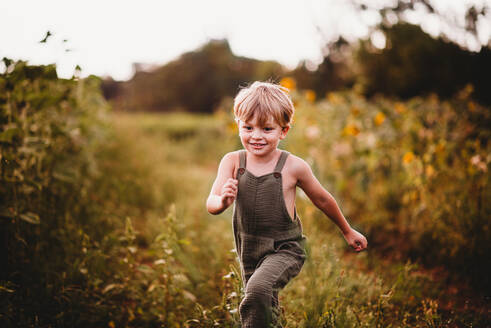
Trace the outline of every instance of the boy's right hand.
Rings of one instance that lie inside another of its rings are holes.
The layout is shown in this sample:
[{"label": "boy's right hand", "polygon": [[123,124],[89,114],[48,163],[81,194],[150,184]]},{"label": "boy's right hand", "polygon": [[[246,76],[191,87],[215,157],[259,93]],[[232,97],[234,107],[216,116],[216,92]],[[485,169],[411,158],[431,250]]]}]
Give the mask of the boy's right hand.
[{"label": "boy's right hand", "polygon": [[238,187],[238,181],[237,179],[229,178],[225,183],[222,188],[221,193],[221,201],[224,208],[228,208],[234,201],[237,195]]}]

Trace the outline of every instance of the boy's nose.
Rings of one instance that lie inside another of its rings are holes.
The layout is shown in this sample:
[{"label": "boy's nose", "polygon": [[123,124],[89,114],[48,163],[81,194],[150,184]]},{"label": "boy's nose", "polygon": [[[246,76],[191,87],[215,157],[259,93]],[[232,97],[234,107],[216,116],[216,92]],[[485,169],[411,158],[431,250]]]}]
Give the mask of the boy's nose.
[{"label": "boy's nose", "polygon": [[254,130],[252,134],[252,137],[255,138],[260,138],[261,136],[261,134],[259,130]]}]

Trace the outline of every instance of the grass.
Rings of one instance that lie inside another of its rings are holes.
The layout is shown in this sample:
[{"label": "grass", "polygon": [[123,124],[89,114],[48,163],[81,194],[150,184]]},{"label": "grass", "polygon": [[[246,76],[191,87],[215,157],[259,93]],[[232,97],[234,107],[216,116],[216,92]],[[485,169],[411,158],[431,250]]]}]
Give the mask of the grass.
[{"label": "grass", "polygon": [[[211,327],[217,324],[224,327],[238,327],[237,307],[241,292],[233,248],[233,238],[231,228],[231,208],[218,216],[209,215],[205,208],[205,201],[216,173],[218,163],[222,155],[238,147],[238,140],[224,130],[219,120],[213,117],[198,117],[182,114],[128,114],[114,113],[115,142],[123,145],[127,163],[137,175],[131,178],[151,201],[138,201],[141,212],[131,218],[143,245],[149,245],[163,227],[157,220],[174,205],[176,233],[182,251],[176,257],[176,263],[180,268],[179,273],[186,282],[186,294],[196,304],[194,310],[186,312],[187,320],[181,324],[191,327]],[[336,227],[306,199],[298,197],[297,206],[308,239],[309,257],[302,271],[280,294],[280,302],[284,310],[282,319],[285,327],[415,327],[478,326],[486,321],[486,314],[482,307],[476,308],[473,317],[466,316],[465,309],[442,309],[440,304],[448,295],[444,281],[440,281],[429,272],[407,259],[387,260],[371,250],[355,256],[347,247]],[[186,132],[193,125],[198,130],[191,134],[180,131],[178,125]],[[148,252],[147,261],[156,260]]]},{"label": "grass", "polygon": [[[30,67],[19,61],[6,75],[2,131],[0,135],[2,173],[0,214],[5,270],[0,281],[0,327],[240,327],[237,309],[243,294],[233,242],[231,219],[232,207],[217,217],[206,213],[205,202],[223,154],[241,147],[229,109],[218,109],[213,116],[184,114],[109,114],[96,77],[82,80],[57,80],[54,66]],[[384,98],[366,99],[353,92],[330,94],[316,102],[303,91],[291,91],[296,110],[293,128],[279,146],[307,160],[323,185],[334,195],[350,222],[369,239],[369,250],[355,255],[347,247],[336,227],[299,191],[297,205],[307,239],[308,257],[302,272],[279,293],[284,327],[485,327],[489,321],[490,262],[485,260],[491,251],[489,167],[491,112],[470,99],[469,90],[443,102],[434,97],[412,99],[403,103]],[[222,103],[223,108],[231,108],[230,100]]]}]

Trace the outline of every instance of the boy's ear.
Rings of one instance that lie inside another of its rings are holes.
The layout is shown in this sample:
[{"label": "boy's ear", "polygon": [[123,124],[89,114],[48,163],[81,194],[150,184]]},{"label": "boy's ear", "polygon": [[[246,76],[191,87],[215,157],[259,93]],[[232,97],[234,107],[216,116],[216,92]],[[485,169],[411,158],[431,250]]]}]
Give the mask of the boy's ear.
[{"label": "boy's ear", "polygon": [[286,127],[282,127],[281,139],[285,138],[290,128],[290,126],[284,126]]}]

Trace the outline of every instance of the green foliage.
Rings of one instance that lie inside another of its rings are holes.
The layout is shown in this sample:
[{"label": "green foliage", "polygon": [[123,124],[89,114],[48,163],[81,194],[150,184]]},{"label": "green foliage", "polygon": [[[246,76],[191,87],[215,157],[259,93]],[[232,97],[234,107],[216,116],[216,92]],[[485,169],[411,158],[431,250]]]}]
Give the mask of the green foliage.
[{"label": "green foliage", "polygon": [[491,211],[489,204],[489,178],[491,119],[489,109],[478,105],[469,98],[473,86],[467,86],[452,101],[441,101],[434,95],[427,98],[415,98],[405,103],[378,98],[371,102],[353,92],[332,94],[315,106],[299,97],[295,124],[285,146],[310,162],[320,180],[333,190],[348,215],[366,231],[371,245],[385,254],[398,257],[409,256],[428,265],[443,265],[454,272],[473,280],[476,285],[490,287],[489,275],[490,267],[483,259],[490,250],[491,228],[488,218]]},{"label": "green foliage", "polygon": [[[489,261],[484,261],[490,251],[491,237],[489,217],[491,210],[488,203],[490,189],[489,179],[491,119],[488,108],[479,105],[470,98],[473,89],[470,85],[463,89],[451,101],[441,101],[434,95],[424,98],[413,98],[407,103],[379,97],[370,102],[356,92],[332,93],[314,103],[309,91],[294,91],[292,95],[296,108],[293,126],[288,136],[280,145],[309,162],[321,183],[334,195],[343,211],[353,225],[367,235],[370,250],[375,250],[391,259],[410,259],[426,266],[443,268],[442,281],[450,275],[449,281],[455,281],[455,276],[472,283],[478,294],[490,288]],[[397,300],[382,322],[382,326],[407,320],[416,326],[423,325],[421,312],[432,313],[425,320],[434,325],[441,320],[434,317],[435,304],[425,299],[429,293],[428,283],[424,288],[417,279],[386,277],[387,281],[400,280],[395,289],[385,284],[374,294],[385,295],[392,289],[391,300],[412,297],[420,306],[403,307]],[[355,306],[356,296],[345,290],[344,294],[349,300],[344,305],[331,304],[326,311],[327,326],[345,326],[356,321],[347,317],[347,304],[356,309],[364,308],[357,316],[363,319],[360,324],[377,325],[368,314],[377,310],[366,307],[367,302],[379,304],[370,298]],[[331,290],[340,290],[340,286],[330,286],[325,290],[318,287],[334,283],[340,274],[335,274],[307,289],[313,303],[308,305],[311,312],[306,312],[306,326],[316,327],[319,323],[325,302],[336,299]],[[298,206],[309,236],[308,226],[313,226],[316,230],[326,232],[330,229],[323,216],[310,205],[303,205],[304,194],[300,193]],[[367,263],[369,267],[379,268],[371,255]],[[325,267],[332,262],[319,259],[315,264]],[[321,278],[322,273],[309,274],[309,279]],[[359,288],[368,288],[375,285],[368,281]],[[305,289],[310,280],[297,283]],[[320,240],[316,237],[313,245],[318,245]],[[312,289],[320,293],[312,295]],[[297,306],[306,308],[302,302]]]},{"label": "green foliage", "polygon": [[344,38],[340,37],[335,41],[330,43],[325,46],[325,55],[322,61],[315,70],[309,69],[306,62],[302,62],[293,70],[286,74],[292,77],[297,81],[299,89],[309,89],[313,90],[320,95],[324,95],[328,92],[339,90],[344,90],[352,87],[358,80],[357,67],[366,63],[362,62],[355,62],[356,57],[352,55],[355,52],[356,44],[350,44]]},{"label": "green foliage", "polygon": [[485,104],[491,104],[491,100],[487,87],[491,82],[489,76],[491,51],[490,47],[483,47],[477,54],[463,49],[456,44],[441,38],[436,39],[426,33],[418,26],[406,23],[400,23],[392,26],[384,26],[380,28],[386,39],[386,47],[382,49],[375,49],[371,44],[370,40],[361,40],[356,54],[356,62],[359,63],[360,73],[358,80],[366,95],[370,96],[377,93],[404,98],[427,95],[434,92],[440,97],[448,99],[470,82],[475,86],[474,98]]},{"label": "green foliage", "polygon": [[[62,303],[59,292],[64,289],[67,280],[76,283],[83,281],[80,262],[76,258],[81,254],[86,235],[83,231],[93,224],[91,213],[93,206],[86,206],[90,201],[91,179],[98,174],[94,159],[94,150],[103,135],[106,108],[105,101],[99,92],[99,80],[93,76],[83,80],[58,80],[55,66],[30,66],[24,61],[14,61],[4,58],[5,72],[0,75],[0,213],[2,222],[0,238],[2,247],[2,284],[9,288],[2,291],[2,315],[0,319],[5,325],[42,323],[47,318],[54,318],[58,313],[57,305]],[[30,300],[29,305],[19,311],[20,304],[25,304],[26,298]],[[105,222],[100,220],[99,225],[104,228]]]},{"label": "green foliage", "polygon": [[[99,80],[95,78],[63,80],[57,78],[55,66],[29,66],[24,62],[16,62],[5,59],[6,71],[0,76],[1,136],[1,173],[0,194],[2,213],[1,240],[4,252],[0,285],[0,324],[5,327],[22,326],[66,326],[75,327],[124,325],[133,327],[171,325],[185,321],[187,314],[186,309],[192,308],[197,297],[190,291],[198,278],[191,269],[184,275],[187,258],[182,248],[189,242],[179,236],[175,207],[171,205],[170,191],[162,196],[159,191],[149,189],[147,183],[156,177],[137,161],[128,161],[126,150],[113,142],[116,136],[108,123],[107,106],[99,90]],[[157,230],[144,237],[136,231],[129,215],[140,215],[144,212],[157,207],[163,208],[165,202],[168,213],[162,220],[160,214],[156,215],[151,226]]]},{"label": "green foliage", "polygon": [[[107,116],[107,106],[99,94],[97,78],[58,80],[53,66],[41,67],[5,60],[7,71],[0,76],[1,139],[1,170],[0,197],[3,251],[8,251],[7,269],[0,282],[0,322],[1,326],[72,327],[239,327],[238,307],[243,293],[230,223],[231,209],[218,216],[209,216],[204,207],[221,156],[240,147],[232,117],[230,99],[225,99],[213,117],[180,113],[165,115],[148,114]],[[425,266],[438,265],[441,271],[478,281],[484,289],[489,270],[484,259],[489,250],[489,172],[489,111],[468,98],[473,89],[468,86],[453,101],[440,101],[437,97],[415,98],[405,103],[382,98],[370,102],[355,92],[331,93],[315,102],[313,92],[291,91],[297,109],[294,126],[280,146],[307,160],[324,186],[333,194],[352,224],[368,235],[369,251],[355,256],[343,249],[344,241],[328,220],[299,192],[296,206],[308,239],[308,259],[301,273],[279,294],[284,327],[428,327],[484,325],[488,315],[454,286],[447,291],[444,281],[427,273]]]},{"label": "green foliage", "polygon": [[[97,299],[97,308],[86,304],[87,310],[94,312],[92,317],[85,317],[85,322],[78,323],[96,325],[105,322],[132,327],[170,325],[183,321],[186,317],[186,310],[193,305],[196,297],[188,291],[189,280],[182,272],[176,258],[181,251],[180,247],[181,243],[175,231],[176,213],[173,207],[165,218],[159,220],[160,232],[148,246],[142,247],[138,245],[138,233],[134,230],[131,219],[127,218],[124,228],[114,231],[102,240],[101,246],[88,251],[86,258],[87,291],[82,295],[88,300]],[[111,275],[107,276],[108,271]]]}]

